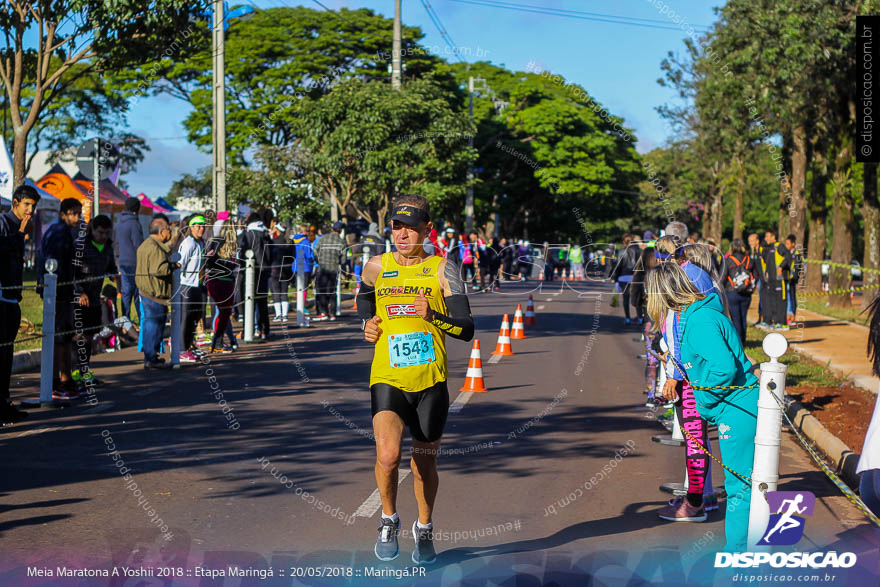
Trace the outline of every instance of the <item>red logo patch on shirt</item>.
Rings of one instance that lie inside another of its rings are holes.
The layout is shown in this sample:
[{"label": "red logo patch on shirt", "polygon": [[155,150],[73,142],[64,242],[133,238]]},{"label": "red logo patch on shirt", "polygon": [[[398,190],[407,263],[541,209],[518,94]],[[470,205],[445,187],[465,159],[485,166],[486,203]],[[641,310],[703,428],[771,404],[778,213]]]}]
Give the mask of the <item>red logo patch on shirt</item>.
[{"label": "red logo patch on shirt", "polygon": [[394,304],[390,305],[386,305],[386,312],[389,317],[408,316],[415,316],[417,315],[413,304]]}]

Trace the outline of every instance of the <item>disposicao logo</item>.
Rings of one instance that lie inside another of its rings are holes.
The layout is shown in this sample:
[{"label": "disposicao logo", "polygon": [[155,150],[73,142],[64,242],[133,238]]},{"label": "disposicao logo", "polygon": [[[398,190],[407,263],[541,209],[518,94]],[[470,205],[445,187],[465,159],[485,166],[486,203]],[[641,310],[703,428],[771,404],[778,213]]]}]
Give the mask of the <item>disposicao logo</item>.
[{"label": "disposicao logo", "polygon": [[[813,516],[816,499],[815,495],[807,491],[776,491],[765,493],[771,513],[768,524],[761,539],[756,545],[763,546],[790,546],[796,544],[803,536],[806,521],[803,516]],[[754,552],[734,553],[722,552],[716,553],[714,567],[754,568],[766,563],[775,568],[849,568],[857,563],[857,555],[851,552],[836,553],[836,551],[820,552]]]},{"label": "disposicao logo", "polygon": [[806,520],[803,516],[812,516],[814,511],[816,497],[810,491],[775,491],[766,493],[765,496],[769,504],[771,513],[768,525],[762,538],[757,545],[790,546],[795,544],[802,538]]}]

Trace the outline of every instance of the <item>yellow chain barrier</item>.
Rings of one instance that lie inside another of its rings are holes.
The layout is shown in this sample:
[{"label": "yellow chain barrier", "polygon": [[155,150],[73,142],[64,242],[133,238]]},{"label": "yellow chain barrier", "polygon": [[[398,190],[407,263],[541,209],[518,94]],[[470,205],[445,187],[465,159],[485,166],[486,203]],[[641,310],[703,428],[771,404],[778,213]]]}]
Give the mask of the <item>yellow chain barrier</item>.
[{"label": "yellow chain barrier", "polygon": [[[847,264],[834,262],[829,260],[820,260],[816,259],[802,258],[803,262],[823,265],[827,265],[830,267],[834,267],[847,269],[851,270],[856,267]],[[861,267],[858,267],[860,271],[868,273],[880,274],[880,270]]]}]

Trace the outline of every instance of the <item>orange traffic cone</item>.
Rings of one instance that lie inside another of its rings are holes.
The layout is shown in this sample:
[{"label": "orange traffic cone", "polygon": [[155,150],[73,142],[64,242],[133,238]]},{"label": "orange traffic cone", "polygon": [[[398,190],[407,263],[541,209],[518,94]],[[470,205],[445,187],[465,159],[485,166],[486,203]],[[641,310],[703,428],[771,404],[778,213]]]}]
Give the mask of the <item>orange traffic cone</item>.
[{"label": "orange traffic cone", "polygon": [[481,362],[480,348],[479,339],[474,340],[464,385],[459,391],[482,392],[488,392],[484,385]]},{"label": "orange traffic cone", "polygon": [[537,324],[536,320],[536,316],[534,310],[534,305],[532,296],[530,294],[527,304],[527,306],[524,318],[524,324],[527,325],[534,326]]},{"label": "orange traffic cone", "polygon": [[360,287],[360,283],[358,283],[356,287],[356,290],[354,295],[352,309],[357,310],[357,298],[359,291]]},{"label": "orange traffic cone", "polygon": [[545,280],[544,279],[544,271],[545,270],[541,269],[538,280],[541,281]]},{"label": "orange traffic cone", "polygon": [[491,355],[513,356],[510,339],[510,330],[508,314],[504,314],[495,350]]},{"label": "orange traffic cone", "polygon": [[515,312],[512,332],[511,339],[525,339],[526,337],[524,332],[523,317],[522,309],[520,304],[518,304]]}]

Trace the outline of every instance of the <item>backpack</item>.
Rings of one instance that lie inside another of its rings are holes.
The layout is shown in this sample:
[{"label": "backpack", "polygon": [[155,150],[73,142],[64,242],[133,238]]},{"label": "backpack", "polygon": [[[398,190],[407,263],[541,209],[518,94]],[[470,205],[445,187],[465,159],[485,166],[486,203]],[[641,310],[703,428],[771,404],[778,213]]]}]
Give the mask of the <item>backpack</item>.
[{"label": "backpack", "polygon": [[750,266],[750,257],[746,255],[742,261],[738,261],[733,255],[727,257],[734,263],[734,267],[728,272],[728,279],[733,289],[740,294],[747,295],[752,293],[755,285],[751,275]]}]

